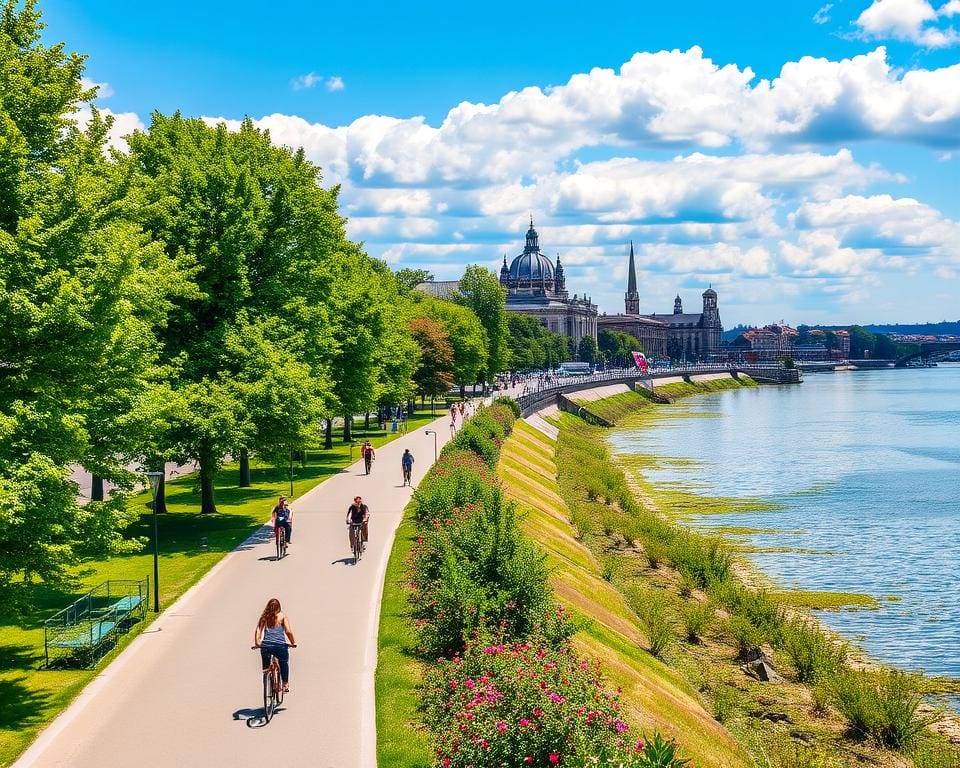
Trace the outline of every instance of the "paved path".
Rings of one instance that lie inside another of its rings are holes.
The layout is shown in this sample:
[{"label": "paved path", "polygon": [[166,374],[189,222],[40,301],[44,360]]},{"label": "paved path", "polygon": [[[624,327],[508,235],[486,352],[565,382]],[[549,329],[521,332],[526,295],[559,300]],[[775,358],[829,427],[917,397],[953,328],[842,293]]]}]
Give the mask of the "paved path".
[{"label": "paved path", "polygon": [[[367,478],[358,462],[294,502],[294,538],[287,558],[275,563],[271,529],[265,527],[213,569],[207,578],[166,611],[83,691],[77,701],[50,726],[16,764],[14,768],[156,768],[278,765],[311,768],[375,766],[373,679],[376,661],[378,618],[384,571],[395,531],[412,490],[401,486],[400,455],[408,446],[415,455],[414,484],[425,474],[434,457],[434,437],[419,429],[377,450],[373,473]],[[262,705],[259,655],[250,649],[255,623],[268,597],[278,597],[290,619],[300,647],[291,650],[291,693],[268,726],[249,727]],[[346,508],[358,493],[371,508],[371,541],[362,562],[353,566],[344,521]],[[449,419],[445,415],[427,428],[436,429],[440,447],[449,437]]]}]

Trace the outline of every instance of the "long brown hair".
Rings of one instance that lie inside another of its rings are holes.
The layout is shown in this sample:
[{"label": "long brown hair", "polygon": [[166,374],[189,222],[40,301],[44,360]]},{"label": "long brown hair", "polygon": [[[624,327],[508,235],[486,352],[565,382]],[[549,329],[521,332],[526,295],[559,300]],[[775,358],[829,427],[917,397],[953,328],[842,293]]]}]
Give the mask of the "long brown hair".
[{"label": "long brown hair", "polygon": [[265,608],[259,620],[259,626],[264,627],[272,627],[277,625],[277,616],[281,611],[281,605],[278,599],[272,597],[267,603]]}]

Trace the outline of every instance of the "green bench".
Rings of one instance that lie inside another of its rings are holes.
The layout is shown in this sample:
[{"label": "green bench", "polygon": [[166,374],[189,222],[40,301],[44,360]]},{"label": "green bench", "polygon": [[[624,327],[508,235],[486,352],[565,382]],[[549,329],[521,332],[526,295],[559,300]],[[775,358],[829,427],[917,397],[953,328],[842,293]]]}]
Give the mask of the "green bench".
[{"label": "green bench", "polygon": [[65,656],[69,659],[82,660],[92,663],[97,659],[99,650],[119,632],[126,629],[131,623],[143,619],[148,598],[149,582],[145,580],[111,580],[98,585],[44,622],[45,657],[47,666],[51,665],[51,657]]}]

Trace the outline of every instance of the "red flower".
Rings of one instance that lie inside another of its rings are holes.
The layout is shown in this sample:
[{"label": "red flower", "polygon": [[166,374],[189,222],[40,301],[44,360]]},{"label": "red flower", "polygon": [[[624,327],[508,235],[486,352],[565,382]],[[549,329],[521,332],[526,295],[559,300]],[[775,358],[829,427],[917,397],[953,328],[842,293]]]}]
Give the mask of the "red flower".
[{"label": "red flower", "polygon": [[560,756],[556,753],[550,753],[549,758],[549,762],[554,765],[560,762]]}]

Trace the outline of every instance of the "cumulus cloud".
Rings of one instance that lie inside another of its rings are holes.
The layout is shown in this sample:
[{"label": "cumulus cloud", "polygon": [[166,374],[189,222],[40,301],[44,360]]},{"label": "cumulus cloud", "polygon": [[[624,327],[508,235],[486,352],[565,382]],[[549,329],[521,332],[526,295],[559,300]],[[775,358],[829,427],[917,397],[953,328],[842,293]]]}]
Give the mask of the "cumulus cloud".
[{"label": "cumulus cloud", "polygon": [[862,36],[868,39],[892,39],[911,42],[929,48],[941,48],[957,44],[960,40],[960,36],[954,28],[938,26],[938,17],[950,17],[960,12],[960,1],[949,0],[937,12],[928,0],[876,0],[861,13],[854,23],[859,29]]},{"label": "cumulus cloud", "polygon": [[328,78],[325,83],[325,86],[328,91],[333,92],[340,91],[345,89],[345,83],[341,76],[335,75]]},{"label": "cumulus cloud", "polygon": [[947,218],[938,210],[911,198],[894,198],[889,195],[860,196],[851,195],[824,202],[806,202],[790,216],[791,222],[799,230],[830,230],[837,236],[840,245],[861,249],[878,249],[889,255],[931,255],[948,258],[960,263],[960,223]]}]

